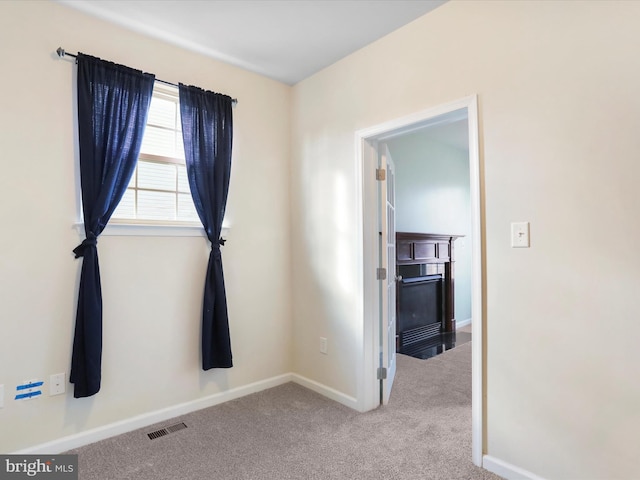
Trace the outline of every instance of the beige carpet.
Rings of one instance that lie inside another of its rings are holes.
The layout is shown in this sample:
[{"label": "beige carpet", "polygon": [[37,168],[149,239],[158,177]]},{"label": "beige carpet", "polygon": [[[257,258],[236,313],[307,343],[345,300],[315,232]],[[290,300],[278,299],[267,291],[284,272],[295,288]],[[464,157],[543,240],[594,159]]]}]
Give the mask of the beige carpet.
[{"label": "beige carpet", "polygon": [[[288,384],[180,417],[174,420],[116,437],[69,452],[79,454],[80,480],[135,480],[202,480],[207,479],[252,480],[311,479],[404,479],[409,480],[444,479],[499,479],[494,475],[473,465],[471,460],[471,346],[470,342],[426,361],[399,355],[396,382],[389,405],[363,415],[295,384]],[[188,428],[150,441],[146,433],[178,422],[185,422]]]}]

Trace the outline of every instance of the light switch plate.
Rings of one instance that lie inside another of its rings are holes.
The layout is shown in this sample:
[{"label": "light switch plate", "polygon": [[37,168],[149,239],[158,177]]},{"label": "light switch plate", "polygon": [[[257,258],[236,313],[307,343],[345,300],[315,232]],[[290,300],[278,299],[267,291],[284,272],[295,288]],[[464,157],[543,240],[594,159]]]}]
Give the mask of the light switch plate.
[{"label": "light switch plate", "polygon": [[529,222],[512,222],[511,225],[511,247],[516,248],[529,248],[530,246]]}]

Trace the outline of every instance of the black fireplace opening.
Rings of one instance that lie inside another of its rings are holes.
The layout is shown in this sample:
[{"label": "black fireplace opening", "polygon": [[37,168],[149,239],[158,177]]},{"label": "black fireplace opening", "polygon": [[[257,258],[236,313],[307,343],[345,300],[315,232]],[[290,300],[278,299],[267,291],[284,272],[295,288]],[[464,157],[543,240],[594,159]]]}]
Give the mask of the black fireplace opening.
[{"label": "black fireplace opening", "polygon": [[420,275],[420,270],[403,270],[402,275],[417,273],[417,276],[403,277],[398,286],[398,305],[397,326],[398,340],[397,351],[402,354],[421,359],[426,359],[434,357],[460,344],[470,341],[471,335],[467,333],[445,332],[444,325],[444,279],[441,274],[433,275]]},{"label": "black fireplace opening", "polygon": [[398,295],[398,305],[397,328],[400,349],[414,343],[423,341],[439,335],[443,331],[444,323],[444,282],[441,274],[427,275],[405,278],[403,277],[399,284]]}]

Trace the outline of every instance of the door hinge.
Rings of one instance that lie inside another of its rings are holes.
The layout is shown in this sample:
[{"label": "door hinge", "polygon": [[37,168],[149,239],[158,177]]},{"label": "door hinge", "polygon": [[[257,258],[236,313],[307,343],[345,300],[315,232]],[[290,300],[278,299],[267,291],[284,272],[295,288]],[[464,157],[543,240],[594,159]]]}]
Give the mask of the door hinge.
[{"label": "door hinge", "polygon": [[379,181],[384,181],[386,178],[386,170],[378,168],[377,170],[376,168],[376,180]]},{"label": "door hinge", "polygon": [[381,367],[377,369],[377,379],[380,380],[385,380],[387,377],[387,369],[383,367]]},{"label": "door hinge", "polygon": [[388,277],[387,276],[386,268],[377,268],[376,271],[376,276],[377,280],[384,280]]}]

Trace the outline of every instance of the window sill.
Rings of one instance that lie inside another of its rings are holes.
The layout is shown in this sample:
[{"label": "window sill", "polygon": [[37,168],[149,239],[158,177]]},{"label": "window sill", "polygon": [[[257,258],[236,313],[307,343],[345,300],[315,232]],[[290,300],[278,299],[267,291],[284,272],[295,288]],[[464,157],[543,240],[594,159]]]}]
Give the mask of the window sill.
[{"label": "window sill", "polygon": [[[159,237],[206,237],[203,226],[191,225],[173,225],[151,224],[137,224],[109,223],[100,236],[136,236]],[[74,226],[80,236],[84,236],[84,223],[76,223]],[[230,227],[222,227],[221,237],[226,239],[230,230]]]}]

